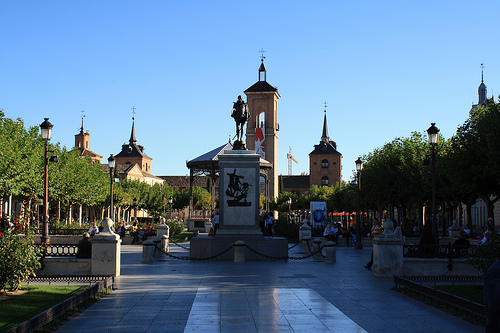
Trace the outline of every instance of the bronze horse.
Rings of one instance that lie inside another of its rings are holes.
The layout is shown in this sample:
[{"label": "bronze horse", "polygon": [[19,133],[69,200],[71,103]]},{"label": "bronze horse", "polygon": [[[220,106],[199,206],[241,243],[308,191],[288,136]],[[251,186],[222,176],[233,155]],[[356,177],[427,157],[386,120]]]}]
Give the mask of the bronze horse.
[{"label": "bronze horse", "polygon": [[238,141],[242,141],[243,133],[243,127],[250,117],[250,114],[248,110],[248,106],[243,100],[241,95],[238,95],[238,101],[234,102],[232,111],[231,116],[235,119],[236,125],[236,136]]}]

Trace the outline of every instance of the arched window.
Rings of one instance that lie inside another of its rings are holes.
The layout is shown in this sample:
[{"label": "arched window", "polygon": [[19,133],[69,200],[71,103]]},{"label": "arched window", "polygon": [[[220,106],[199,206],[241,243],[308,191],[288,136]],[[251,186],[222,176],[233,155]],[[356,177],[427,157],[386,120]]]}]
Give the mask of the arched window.
[{"label": "arched window", "polygon": [[328,160],[324,159],[322,161],[322,168],[328,168],[329,164]]},{"label": "arched window", "polygon": [[328,177],[324,176],[325,177],[322,177],[321,181],[321,185],[323,186],[327,186],[329,184]]}]

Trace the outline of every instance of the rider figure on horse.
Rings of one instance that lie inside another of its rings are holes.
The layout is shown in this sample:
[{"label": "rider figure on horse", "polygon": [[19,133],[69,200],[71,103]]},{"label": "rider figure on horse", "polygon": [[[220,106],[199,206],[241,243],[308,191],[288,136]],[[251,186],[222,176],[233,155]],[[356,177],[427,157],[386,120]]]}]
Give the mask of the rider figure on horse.
[{"label": "rider figure on horse", "polygon": [[243,127],[247,121],[250,117],[250,114],[248,110],[248,106],[243,100],[241,95],[238,95],[238,101],[234,102],[232,111],[231,116],[235,119],[236,123],[236,131],[237,141],[242,141],[243,133]]}]

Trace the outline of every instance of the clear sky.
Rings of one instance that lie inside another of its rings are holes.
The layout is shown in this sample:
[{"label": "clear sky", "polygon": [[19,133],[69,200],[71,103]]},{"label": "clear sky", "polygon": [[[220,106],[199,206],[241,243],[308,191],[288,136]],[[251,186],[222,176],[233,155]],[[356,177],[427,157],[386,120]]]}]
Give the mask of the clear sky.
[{"label": "clear sky", "polygon": [[293,174],[309,173],[309,154],[320,140],[326,100],[329,133],[343,155],[343,180],[350,179],[356,158],[398,137],[410,135],[412,131],[424,132],[433,121],[446,139],[466,120],[472,103],[477,103],[482,63],[488,96],[500,94],[499,1],[166,1],[96,1],[20,1],[0,0],[0,105],[7,117],[24,119],[26,126],[39,125],[47,116],[54,125],[52,141],[71,148],[81,125],[82,109],[85,115],[85,129],[90,131],[90,149],[107,159],[111,153],[118,154],[130,137],[132,106],[136,108],[136,131],[138,141],[152,159],[152,173],[156,175],[187,175],[186,162],[227,142],[235,133],[234,121],[230,116],[232,104],[241,93],[257,81],[261,49],[265,49],[267,80],[279,93],[279,173],[287,174],[287,154],[289,146],[299,163],[293,165]]}]

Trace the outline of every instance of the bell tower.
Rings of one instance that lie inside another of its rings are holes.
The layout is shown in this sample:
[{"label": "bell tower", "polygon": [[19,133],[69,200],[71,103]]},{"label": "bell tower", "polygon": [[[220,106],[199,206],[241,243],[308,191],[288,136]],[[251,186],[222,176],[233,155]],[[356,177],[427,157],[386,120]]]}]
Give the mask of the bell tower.
[{"label": "bell tower", "polygon": [[272,164],[272,168],[267,179],[269,191],[268,196],[272,198],[278,197],[278,133],[279,129],[278,118],[278,100],[280,96],[277,88],[270,85],[267,81],[267,72],[264,63],[265,56],[262,56],[261,63],[258,72],[258,81],[244,92],[246,94],[248,107],[250,114],[250,118],[247,123],[246,136],[246,144],[249,150],[254,150],[264,159]]}]

